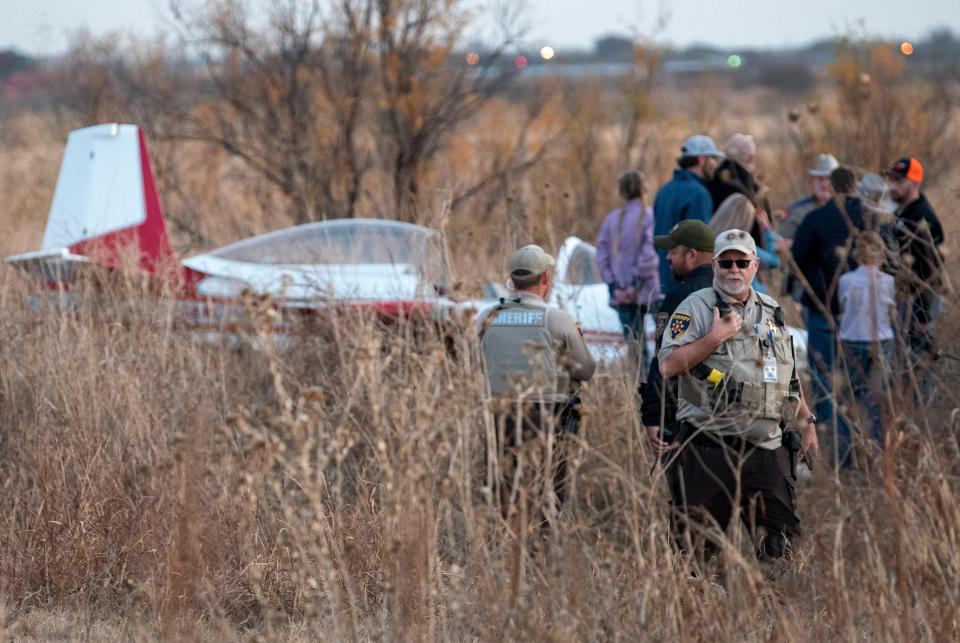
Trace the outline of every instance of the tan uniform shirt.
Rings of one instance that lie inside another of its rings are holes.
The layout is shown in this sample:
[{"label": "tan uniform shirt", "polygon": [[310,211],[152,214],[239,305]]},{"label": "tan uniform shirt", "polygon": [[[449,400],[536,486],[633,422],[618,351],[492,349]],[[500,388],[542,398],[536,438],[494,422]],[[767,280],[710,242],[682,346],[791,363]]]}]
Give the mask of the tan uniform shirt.
[{"label": "tan uniform shirt", "polygon": [[[590,379],[594,373],[596,364],[573,317],[565,311],[548,306],[539,296],[520,291],[506,300],[508,307],[499,310],[497,305],[481,312],[476,322],[481,341],[488,380],[492,391],[503,389],[508,378],[515,374],[517,363],[532,361],[541,350],[549,353],[546,361],[553,371],[550,383],[541,383],[542,399],[546,401],[565,401],[569,394],[576,392],[577,384]],[[515,349],[517,339],[525,345],[520,356]],[[512,303],[520,304],[524,308],[509,308]],[[495,325],[494,333],[489,331]]]},{"label": "tan uniform shirt", "polygon": [[[741,303],[722,293],[718,293],[744,321],[739,334],[718,347],[703,363],[710,366],[719,365],[729,379],[736,379],[750,387],[743,396],[751,398],[740,405],[721,405],[711,408],[702,392],[709,387],[689,372],[680,375],[679,387],[680,391],[677,418],[705,431],[742,438],[765,449],[774,449],[781,445],[780,419],[792,419],[782,413],[784,399],[788,396],[790,379],[794,370],[794,358],[792,344],[786,329],[775,322],[776,301],[751,289],[748,301]],[[676,348],[693,342],[707,334],[712,328],[714,289],[708,288],[693,293],[678,306],[664,330],[661,349],[658,355],[661,364]]]}]

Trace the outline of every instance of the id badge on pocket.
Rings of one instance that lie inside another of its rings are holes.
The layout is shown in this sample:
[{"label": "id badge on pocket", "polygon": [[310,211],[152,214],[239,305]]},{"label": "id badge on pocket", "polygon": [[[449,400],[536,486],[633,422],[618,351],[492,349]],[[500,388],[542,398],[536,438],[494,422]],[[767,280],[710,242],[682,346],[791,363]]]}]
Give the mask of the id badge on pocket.
[{"label": "id badge on pocket", "polygon": [[777,361],[775,357],[768,357],[764,359],[763,366],[763,381],[766,383],[776,383],[778,380],[778,374]]}]

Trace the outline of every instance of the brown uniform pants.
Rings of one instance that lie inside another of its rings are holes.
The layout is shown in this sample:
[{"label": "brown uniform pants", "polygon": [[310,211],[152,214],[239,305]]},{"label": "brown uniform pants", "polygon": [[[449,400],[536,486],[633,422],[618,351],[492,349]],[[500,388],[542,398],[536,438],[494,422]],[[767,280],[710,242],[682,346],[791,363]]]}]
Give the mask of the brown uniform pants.
[{"label": "brown uniform pants", "polygon": [[533,405],[524,408],[522,415],[512,412],[495,413],[496,444],[488,445],[488,465],[490,461],[489,446],[496,448],[494,483],[501,508],[505,516],[518,512],[531,518],[543,526],[556,514],[565,499],[567,490],[567,462],[571,439],[562,430],[561,409],[553,405]]},{"label": "brown uniform pants", "polygon": [[679,456],[676,480],[671,489],[676,516],[674,535],[681,549],[686,549],[692,544],[697,551],[702,538],[702,553],[707,557],[717,552],[716,530],[725,531],[735,514],[741,518],[758,544],[759,559],[782,558],[790,555],[790,541],[795,537],[799,523],[795,510],[795,491],[788,449],[783,446],[773,450],[762,449],[736,440],[721,441],[701,433],[695,435]]}]

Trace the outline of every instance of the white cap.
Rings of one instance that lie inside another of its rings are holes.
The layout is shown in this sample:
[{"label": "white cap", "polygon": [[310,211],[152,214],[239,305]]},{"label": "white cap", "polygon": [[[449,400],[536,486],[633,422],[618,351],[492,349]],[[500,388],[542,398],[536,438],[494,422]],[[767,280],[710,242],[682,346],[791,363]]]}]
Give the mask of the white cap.
[{"label": "white cap", "polygon": [[716,258],[727,251],[734,250],[742,252],[747,255],[756,256],[756,245],[754,240],[749,233],[738,229],[732,229],[720,233],[715,239],[714,248],[714,257]]},{"label": "white cap", "polygon": [[809,175],[815,177],[829,177],[833,170],[837,169],[840,165],[836,158],[830,154],[820,154],[817,159],[814,165],[808,172]]}]

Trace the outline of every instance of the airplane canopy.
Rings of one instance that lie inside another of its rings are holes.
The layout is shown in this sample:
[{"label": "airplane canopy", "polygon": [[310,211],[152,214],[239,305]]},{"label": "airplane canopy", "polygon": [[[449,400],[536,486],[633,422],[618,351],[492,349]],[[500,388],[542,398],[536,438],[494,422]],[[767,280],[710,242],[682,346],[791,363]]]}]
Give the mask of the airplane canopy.
[{"label": "airplane canopy", "polygon": [[340,219],[301,225],[266,233],[228,245],[211,252],[209,256],[238,262],[283,265],[328,264],[401,264],[418,265],[423,261],[425,253],[432,250],[430,241],[439,237],[437,232],[421,226],[393,221],[370,219]]}]

